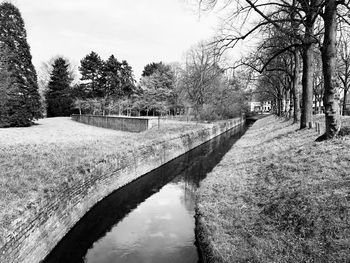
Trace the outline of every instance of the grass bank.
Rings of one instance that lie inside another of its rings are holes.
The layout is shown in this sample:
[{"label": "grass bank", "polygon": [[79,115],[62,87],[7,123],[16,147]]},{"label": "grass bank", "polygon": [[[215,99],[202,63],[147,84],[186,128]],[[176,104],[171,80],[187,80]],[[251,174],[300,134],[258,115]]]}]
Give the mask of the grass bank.
[{"label": "grass bank", "polygon": [[16,227],[16,222],[21,218],[28,218],[36,213],[43,205],[48,198],[57,194],[57,190],[64,185],[70,185],[77,181],[88,178],[99,165],[121,158],[127,153],[136,148],[171,139],[184,133],[211,126],[208,124],[201,124],[170,121],[162,124],[160,129],[154,128],[141,133],[131,133],[106,129],[90,126],[73,121],[68,118],[52,118],[40,120],[35,126],[27,128],[20,128],[0,129],[0,247],[2,246],[6,238]]},{"label": "grass bank", "polygon": [[[199,238],[208,262],[350,262],[350,135],[323,142],[314,142],[319,135],[313,130],[298,130],[298,125],[270,116],[256,122],[225,156],[219,164],[201,184],[197,204]],[[350,118],[343,119],[343,126],[350,126]]]}]

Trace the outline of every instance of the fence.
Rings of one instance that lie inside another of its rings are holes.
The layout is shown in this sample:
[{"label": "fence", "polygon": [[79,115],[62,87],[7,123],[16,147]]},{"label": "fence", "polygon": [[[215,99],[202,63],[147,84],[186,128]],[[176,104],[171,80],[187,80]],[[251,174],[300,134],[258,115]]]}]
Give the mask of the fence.
[{"label": "fence", "polygon": [[308,126],[311,128],[315,128],[316,132],[319,134],[324,133],[325,131],[325,123],[323,122],[313,122],[315,123],[310,123],[312,124]]},{"label": "fence", "polygon": [[[326,127],[324,119],[325,117],[326,116],[322,115],[321,116],[323,119],[324,120],[317,119],[313,122],[309,123],[309,128],[314,128],[318,134],[322,134],[326,132]],[[349,127],[350,125],[350,116],[340,116],[339,120],[340,124],[340,127]]]},{"label": "fence", "polygon": [[75,114],[71,115],[72,120],[79,122],[94,126],[111,129],[132,132],[141,132],[146,130],[154,126],[159,125],[159,121],[158,118],[144,118],[140,117],[118,116],[112,116],[90,115],[82,115]]}]

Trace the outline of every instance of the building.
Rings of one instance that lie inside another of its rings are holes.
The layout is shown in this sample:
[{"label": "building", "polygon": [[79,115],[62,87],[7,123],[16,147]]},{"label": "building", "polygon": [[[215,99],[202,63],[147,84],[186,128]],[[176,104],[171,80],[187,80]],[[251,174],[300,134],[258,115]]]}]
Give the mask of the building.
[{"label": "building", "polygon": [[250,111],[253,112],[269,112],[271,110],[272,106],[271,101],[265,101],[261,102],[257,101],[251,101],[250,104]]}]

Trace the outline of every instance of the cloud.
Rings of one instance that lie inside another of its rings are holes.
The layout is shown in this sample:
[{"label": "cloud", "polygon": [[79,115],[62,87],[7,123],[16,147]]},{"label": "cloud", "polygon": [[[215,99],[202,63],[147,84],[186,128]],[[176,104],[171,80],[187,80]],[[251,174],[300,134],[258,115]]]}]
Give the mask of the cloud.
[{"label": "cloud", "polygon": [[202,39],[207,38],[214,33],[213,28],[216,20],[212,17],[204,18],[200,21],[184,2],[173,0],[135,0],[131,1],[115,0],[59,0],[14,0],[14,4],[18,6],[25,21],[28,34],[28,41],[31,47],[34,63],[37,65],[57,54],[61,54],[77,62],[91,51],[97,51],[104,59],[114,53],[119,60],[126,59],[135,70],[136,76],[138,78],[145,64],[154,61],[173,61],[180,60],[183,53],[194,44]]}]

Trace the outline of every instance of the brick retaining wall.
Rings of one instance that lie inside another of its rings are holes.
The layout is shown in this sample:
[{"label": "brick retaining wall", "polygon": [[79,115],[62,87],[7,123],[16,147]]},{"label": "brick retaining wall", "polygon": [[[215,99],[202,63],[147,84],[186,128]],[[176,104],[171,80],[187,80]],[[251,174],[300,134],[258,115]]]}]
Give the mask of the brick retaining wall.
[{"label": "brick retaining wall", "polygon": [[66,182],[57,190],[57,194],[53,196],[48,196],[37,213],[29,218],[22,218],[18,219],[16,224],[17,228],[16,231],[6,238],[5,244],[0,249],[0,262],[13,263],[33,263],[42,261],[56,245],[81,218],[97,203],[117,189],[131,182],[146,173],[177,157],[207,141],[233,128],[238,127],[244,123],[240,119],[235,119],[215,124],[208,128],[202,129],[198,131],[186,133],[163,142],[147,145],[129,152],[122,152],[103,162],[98,163],[82,181]]},{"label": "brick retaining wall", "polygon": [[144,131],[148,129],[153,125],[154,121],[148,118],[129,117],[125,116],[126,117],[120,116],[111,116],[89,115],[80,115],[74,114],[70,117],[76,121],[90,125],[99,127],[131,132],[140,132]]}]

